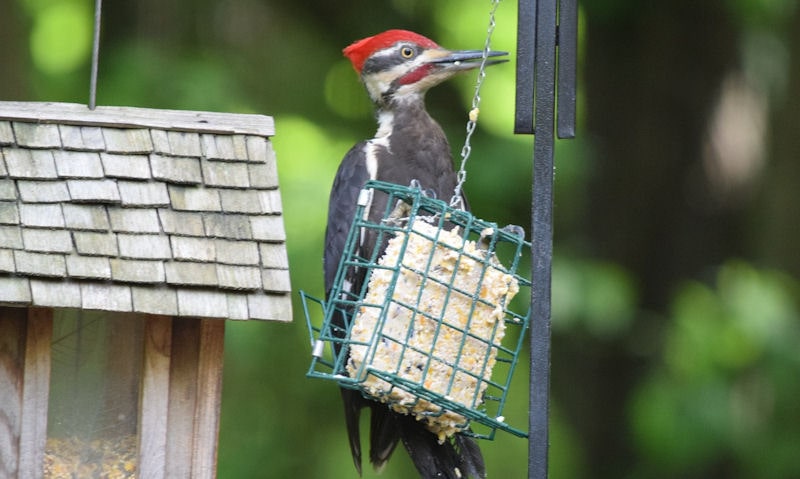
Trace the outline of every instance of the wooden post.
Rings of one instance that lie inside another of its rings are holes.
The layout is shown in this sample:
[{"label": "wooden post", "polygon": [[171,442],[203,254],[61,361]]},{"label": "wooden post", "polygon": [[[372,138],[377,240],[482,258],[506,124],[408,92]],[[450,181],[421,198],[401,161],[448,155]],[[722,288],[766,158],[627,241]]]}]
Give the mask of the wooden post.
[{"label": "wooden post", "polygon": [[172,319],[167,316],[148,315],[145,322],[142,374],[141,399],[139,425],[139,476],[154,479],[164,479],[166,473],[167,421],[169,398],[170,358],[172,335]]},{"label": "wooden post", "polygon": [[52,333],[52,310],[36,308],[32,309],[2,307],[0,311],[0,477],[37,478],[43,475],[43,459],[46,440],[49,380],[50,374],[50,348]]},{"label": "wooden post", "polygon": [[32,479],[41,477],[43,473],[45,448],[46,444],[51,358],[51,348],[53,325],[53,309],[37,308],[29,308],[27,318],[27,329],[25,349],[21,431],[19,452],[20,458],[19,479]]},{"label": "wooden post", "polygon": [[[166,410],[166,467],[164,477],[187,477],[214,479],[216,471],[217,442],[221,401],[221,382],[224,335],[224,321],[177,317],[171,319],[172,326],[168,376],[168,388]],[[163,379],[158,381],[160,390],[152,401],[163,409]],[[160,370],[160,377],[164,376],[163,364]]]},{"label": "wooden post", "polygon": [[195,412],[195,422],[193,456],[193,477],[200,479],[204,478],[211,479],[216,478],[216,462],[222,387],[222,367],[223,361],[225,321],[205,319],[200,322],[200,344],[197,377],[197,400]]},{"label": "wooden post", "polygon": [[25,346],[26,314],[24,309],[3,307],[0,311],[0,477],[16,477],[18,470],[19,445],[22,410],[22,398],[24,353]]}]

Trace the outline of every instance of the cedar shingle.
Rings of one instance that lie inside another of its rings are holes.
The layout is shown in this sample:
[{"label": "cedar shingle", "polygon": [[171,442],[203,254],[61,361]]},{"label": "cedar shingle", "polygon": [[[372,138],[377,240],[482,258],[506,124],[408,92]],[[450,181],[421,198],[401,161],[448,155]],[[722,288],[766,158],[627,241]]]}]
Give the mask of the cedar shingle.
[{"label": "cedar shingle", "polygon": [[58,203],[71,200],[66,181],[37,181],[17,180],[17,186],[20,197],[23,201],[29,202],[48,203]]},{"label": "cedar shingle", "polygon": [[170,146],[169,141],[166,130],[156,129],[152,129],[150,133],[153,144],[153,151],[157,153],[171,154],[172,150]]},{"label": "cedar shingle", "polygon": [[87,180],[77,179],[66,180],[70,196],[73,201],[78,202],[107,203],[119,203],[121,200],[116,181],[109,179]]},{"label": "cedar shingle", "polygon": [[117,153],[149,153],[154,150],[148,129],[132,129],[110,128],[103,128],[103,135],[105,142],[107,151]]},{"label": "cedar shingle", "polygon": [[108,257],[102,256],[89,256],[74,254],[66,255],[66,261],[67,275],[73,278],[88,279],[99,279],[104,280],[111,279],[111,271]]},{"label": "cedar shingle", "polygon": [[247,147],[245,137],[241,135],[222,135],[202,134],[201,139],[202,148],[205,157],[210,159],[231,160],[247,160]]},{"label": "cedar shingle", "polygon": [[93,256],[118,256],[117,237],[112,233],[90,232],[73,232],[72,235],[78,253],[82,255]]},{"label": "cedar shingle", "polygon": [[250,216],[245,215],[221,214],[210,213],[203,215],[203,221],[205,228],[205,234],[211,237],[228,238],[233,239],[248,240],[253,238],[253,232],[251,226]]},{"label": "cedar shingle", "polygon": [[265,164],[274,163],[275,157],[271,142],[269,142],[266,138],[254,136],[249,136],[246,140],[246,146],[248,154],[247,161]]},{"label": "cedar shingle", "polygon": [[15,272],[15,267],[13,254],[13,250],[10,249],[0,248],[0,272],[11,273]]},{"label": "cedar shingle", "polygon": [[274,292],[287,293],[291,292],[290,274],[288,269],[261,269],[263,287],[265,291]]},{"label": "cedar shingle", "polygon": [[212,263],[184,262],[171,262],[165,264],[166,280],[168,284],[177,285],[208,286],[216,286],[217,282],[216,265]]},{"label": "cedar shingle", "polygon": [[62,205],[65,224],[67,228],[79,230],[108,230],[109,224],[105,206],[92,205],[86,204],[76,204],[66,203]]},{"label": "cedar shingle", "polygon": [[199,157],[202,156],[202,152],[200,142],[200,137],[198,133],[191,132],[169,131],[152,129],[151,134],[153,141],[155,152],[169,155]]},{"label": "cedar shingle", "polygon": [[126,285],[122,285],[102,283],[83,283],[80,285],[82,302],[81,306],[85,309],[116,311],[123,312],[132,311],[132,301],[130,287]]},{"label": "cedar shingle", "polygon": [[170,240],[174,259],[181,261],[215,262],[216,257],[215,243],[212,239],[201,237],[194,237],[172,236]]},{"label": "cedar shingle", "polygon": [[178,315],[178,310],[177,295],[175,290],[162,287],[157,288],[151,287],[135,286],[131,286],[134,311],[143,313],[167,315]]},{"label": "cedar shingle", "polygon": [[0,226],[0,246],[15,249],[21,249],[23,248],[21,233],[21,228],[18,226]]},{"label": "cedar shingle", "polygon": [[200,134],[193,132],[169,131],[167,132],[172,152],[172,154],[185,156],[202,157],[202,149],[200,143]]},{"label": "cedar shingle", "polygon": [[249,218],[252,227],[253,239],[270,242],[283,242],[286,238],[282,217],[278,215],[273,215],[265,216],[253,216]]},{"label": "cedar shingle", "polygon": [[164,208],[160,208],[158,213],[163,231],[169,234],[187,235],[194,236],[204,236],[203,220],[199,215],[193,212],[179,212]]},{"label": "cedar shingle", "polygon": [[271,243],[260,243],[259,246],[261,257],[261,265],[265,268],[274,268],[281,269],[288,268],[288,262],[285,249],[283,245]]},{"label": "cedar shingle", "polygon": [[279,190],[263,190],[258,192],[258,196],[262,211],[267,214],[279,214],[282,210],[282,203]]},{"label": "cedar shingle", "polygon": [[35,150],[19,148],[4,148],[3,153],[8,174],[11,178],[24,178],[47,179],[57,178],[57,174],[53,154],[50,150]]},{"label": "cedar shingle", "polygon": [[133,234],[121,233],[117,235],[120,257],[136,259],[171,259],[171,251],[169,241],[167,237],[163,235],[147,234]]},{"label": "cedar shingle", "polygon": [[23,244],[26,251],[57,253],[68,253],[72,252],[72,242],[70,234],[67,230],[59,229],[34,229],[26,228],[22,230]]},{"label": "cedar shingle", "polygon": [[7,121],[0,121],[0,145],[7,145],[14,144],[15,140],[12,127],[11,122]]},{"label": "cedar shingle", "polygon": [[249,319],[249,315],[247,299],[246,297],[240,294],[227,294],[227,303],[228,307],[227,309],[228,313],[226,319],[237,320],[244,320]]},{"label": "cedar shingle", "polygon": [[81,304],[81,295],[80,286],[76,283],[37,279],[30,279],[30,285],[33,304],[39,306],[80,308]]},{"label": "cedar shingle", "polygon": [[218,191],[220,192],[222,210],[231,213],[240,213],[259,214],[263,213],[258,192],[254,190],[237,190],[226,189]]},{"label": "cedar shingle", "polygon": [[252,242],[245,242],[220,239],[215,240],[216,254],[216,261],[224,264],[247,265],[255,265],[259,264],[259,252],[256,243]]},{"label": "cedar shingle", "polygon": [[203,179],[206,186],[234,187],[235,188],[246,188],[250,186],[248,168],[246,163],[237,163],[214,160],[209,160],[203,159],[202,166]]},{"label": "cedar shingle", "polygon": [[228,308],[227,295],[221,292],[204,290],[178,290],[177,294],[178,300],[178,308],[181,315],[212,318],[225,318]]},{"label": "cedar shingle", "polygon": [[198,158],[180,157],[170,157],[157,154],[150,154],[150,165],[153,177],[170,183],[185,184],[200,184],[203,180],[200,165],[200,161]]},{"label": "cedar shingle", "polygon": [[8,201],[0,201],[0,224],[12,225],[16,225],[20,223],[20,215],[18,209],[17,203]]},{"label": "cedar shingle", "polygon": [[163,283],[165,279],[164,263],[162,261],[144,260],[132,260],[112,258],[110,262],[112,280],[125,282],[148,283]]},{"label": "cedar shingle", "polygon": [[132,208],[108,207],[108,213],[112,231],[136,233],[161,233],[161,228],[157,212],[155,209],[143,208]]},{"label": "cedar shingle", "polygon": [[155,182],[129,181],[119,180],[117,184],[119,190],[122,206],[167,206],[170,202],[165,183]]},{"label": "cedar shingle", "polygon": [[0,277],[0,302],[5,303],[10,303],[29,304],[31,301],[31,296],[29,284],[29,280],[27,278],[17,277]]},{"label": "cedar shingle", "polygon": [[16,186],[14,181],[10,179],[4,179],[0,178],[0,200],[13,200],[17,199]]},{"label": "cedar shingle", "polygon": [[290,321],[292,317],[291,312],[291,299],[288,295],[264,294],[254,293],[247,295],[249,315],[251,319]]},{"label": "cedar shingle", "polygon": [[107,177],[138,179],[147,180],[151,178],[149,156],[137,154],[127,155],[102,152],[101,159],[105,174]]},{"label": "cedar shingle", "polygon": [[250,185],[256,188],[278,188],[278,180],[277,169],[273,160],[267,163],[251,163],[247,165],[248,169]]},{"label": "cedar shingle", "polygon": [[257,290],[262,288],[260,271],[258,267],[223,265],[217,265],[217,271],[218,283],[221,288],[240,290]]},{"label": "cedar shingle", "polygon": [[15,266],[18,273],[34,275],[34,276],[63,277],[66,275],[66,269],[64,256],[60,254],[53,254],[23,251],[15,249],[14,254]]},{"label": "cedar shingle", "polygon": [[62,205],[57,203],[19,203],[21,223],[26,226],[56,228],[64,228],[65,224],[64,217],[62,213]]},{"label": "cedar shingle", "polygon": [[51,124],[47,124],[31,123],[15,121],[13,125],[17,145],[25,147],[38,148],[61,148],[61,140],[57,125]]},{"label": "cedar shingle", "polygon": [[189,188],[187,187],[169,185],[169,194],[171,202],[174,209],[184,211],[221,211],[220,193],[217,189],[198,187]]},{"label": "cedar shingle", "polygon": [[53,152],[57,172],[59,177],[80,178],[103,178],[104,174],[99,154],[95,152],[73,151],[68,151],[58,150]]},{"label": "cedar shingle", "polygon": [[98,127],[84,126],[58,125],[60,132],[63,146],[65,150],[88,151],[101,151],[105,149],[105,143],[102,134],[102,129]]}]

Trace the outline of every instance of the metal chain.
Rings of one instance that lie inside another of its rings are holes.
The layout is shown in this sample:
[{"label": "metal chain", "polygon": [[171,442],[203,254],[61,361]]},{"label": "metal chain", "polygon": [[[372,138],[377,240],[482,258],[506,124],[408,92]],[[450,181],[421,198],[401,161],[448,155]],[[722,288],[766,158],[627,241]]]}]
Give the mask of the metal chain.
[{"label": "metal chain", "polygon": [[488,57],[491,50],[490,43],[492,35],[496,25],[495,14],[501,0],[492,0],[492,6],[489,15],[489,22],[481,62],[479,69],[472,101],[472,108],[469,113],[469,117],[466,127],[466,134],[465,141],[460,153],[461,159],[460,167],[457,173],[457,183],[455,187],[454,194],[450,201],[450,206],[456,208],[463,209],[465,205],[461,193],[462,189],[467,177],[466,166],[467,161],[471,153],[471,147],[470,143],[472,135],[476,128],[479,113],[480,97],[480,89],[485,78],[485,69]]}]

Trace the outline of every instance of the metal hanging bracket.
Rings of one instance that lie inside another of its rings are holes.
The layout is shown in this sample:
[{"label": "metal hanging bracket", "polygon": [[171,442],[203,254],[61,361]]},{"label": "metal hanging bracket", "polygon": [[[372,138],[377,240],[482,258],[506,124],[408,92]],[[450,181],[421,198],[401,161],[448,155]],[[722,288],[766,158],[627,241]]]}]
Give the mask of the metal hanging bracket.
[{"label": "metal hanging bracket", "polygon": [[515,121],[514,131],[518,134],[535,134],[533,158],[533,183],[531,231],[532,282],[530,340],[531,356],[529,422],[529,450],[528,479],[546,479],[548,474],[550,358],[551,322],[551,277],[553,246],[554,143],[556,135],[560,138],[575,138],[576,105],[576,87],[578,9],[576,0],[520,0],[518,6],[518,22]]},{"label": "metal hanging bracket", "polygon": [[[519,0],[518,11],[515,118],[514,132],[518,134],[534,134],[537,123],[534,116],[539,108],[545,108],[557,98],[557,134],[560,139],[574,138],[576,118],[578,8],[576,0]],[[557,64],[557,75],[553,68]],[[545,78],[553,78],[549,83]],[[543,116],[536,120],[545,120]]]}]

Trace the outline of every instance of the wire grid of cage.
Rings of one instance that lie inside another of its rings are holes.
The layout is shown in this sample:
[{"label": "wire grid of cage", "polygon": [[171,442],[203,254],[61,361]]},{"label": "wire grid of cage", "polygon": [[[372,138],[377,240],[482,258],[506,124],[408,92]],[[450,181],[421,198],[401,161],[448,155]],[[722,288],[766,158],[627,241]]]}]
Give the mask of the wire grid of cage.
[{"label": "wire grid of cage", "polygon": [[[363,189],[335,279],[327,300],[323,302],[300,291],[311,338],[313,359],[307,376],[335,380],[343,387],[360,390],[365,396],[385,403],[397,412],[414,415],[442,440],[456,431],[491,440],[498,429],[523,437],[528,434],[507,424],[502,413],[531,313],[528,304],[531,282],[519,274],[520,260],[530,246],[519,228],[501,228],[429,196],[421,189],[370,180]],[[387,202],[379,220],[370,222],[368,201],[374,194],[386,194]],[[312,325],[311,303],[322,308],[323,319],[321,327]]]}]

